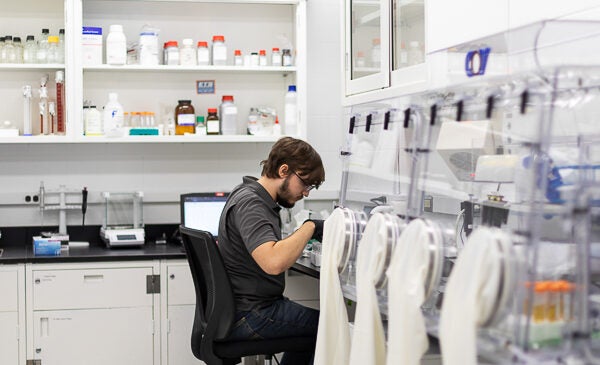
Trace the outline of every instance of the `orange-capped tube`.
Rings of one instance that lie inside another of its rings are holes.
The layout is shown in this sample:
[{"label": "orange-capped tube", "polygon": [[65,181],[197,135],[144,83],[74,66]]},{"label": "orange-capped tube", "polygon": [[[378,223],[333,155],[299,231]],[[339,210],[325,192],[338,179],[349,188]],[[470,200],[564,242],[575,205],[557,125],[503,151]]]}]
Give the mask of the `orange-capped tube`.
[{"label": "orange-capped tube", "polygon": [[558,281],[552,281],[548,283],[548,300],[546,314],[546,319],[551,322],[554,322],[560,319],[559,311],[561,290],[562,284]]},{"label": "orange-capped tube", "polygon": [[534,323],[535,322],[542,322],[546,320],[548,299],[549,287],[549,282],[545,281],[540,281],[535,283],[534,288],[533,308],[532,313]]},{"label": "orange-capped tube", "polygon": [[559,305],[559,314],[561,319],[568,321],[572,319],[573,308],[572,307],[572,298],[575,285],[565,280],[558,281],[560,290]]}]

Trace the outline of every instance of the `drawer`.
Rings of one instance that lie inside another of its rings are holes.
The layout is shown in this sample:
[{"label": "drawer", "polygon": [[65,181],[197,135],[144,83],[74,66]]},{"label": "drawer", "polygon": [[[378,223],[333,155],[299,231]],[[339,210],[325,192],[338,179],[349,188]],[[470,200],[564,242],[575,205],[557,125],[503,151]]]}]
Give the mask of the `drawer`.
[{"label": "drawer", "polygon": [[83,269],[37,270],[33,272],[33,310],[81,309],[104,308],[114,308],[153,305],[153,294],[147,294],[146,276],[152,275],[152,268],[135,268]]},{"label": "drawer", "polygon": [[0,271],[0,312],[17,311],[18,305],[18,277],[16,269],[15,271]]},{"label": "drawer", "polygon": [[173,265],[167,267],[167,305],[181,305],[188,304],[195,305],[195,291],[190,269],[188,265]]}]

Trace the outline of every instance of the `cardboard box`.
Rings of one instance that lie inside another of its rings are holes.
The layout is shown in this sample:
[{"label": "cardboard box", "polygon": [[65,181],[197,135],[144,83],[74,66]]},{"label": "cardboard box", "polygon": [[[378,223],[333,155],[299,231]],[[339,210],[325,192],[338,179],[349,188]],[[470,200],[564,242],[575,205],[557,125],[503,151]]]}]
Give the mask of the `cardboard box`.
[{"label": "cardboard box", "polygon": [[102,27],[85,27],[84,25],[82,32],[82,62],[83,66],[89,66],[102,65],[103,53],[103,46]]},{"label": "cardboard box", "polygon": [[46,238],[39,236],[33,236],[33,246],[34,256],[59,256],[61,251],[61,241],[58,239],[50,238]]}]

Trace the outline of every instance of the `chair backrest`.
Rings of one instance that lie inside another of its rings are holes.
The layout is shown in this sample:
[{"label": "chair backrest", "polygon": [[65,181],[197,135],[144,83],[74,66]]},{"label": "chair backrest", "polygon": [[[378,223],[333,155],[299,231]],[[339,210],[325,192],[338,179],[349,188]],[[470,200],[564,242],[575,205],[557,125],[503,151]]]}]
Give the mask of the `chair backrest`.
[{"label": "chair backrest", "polygon": [[224,339],[228,334],[233,324],[235,313],[235,304],[230,282],[221,254],[211,233],[180,226],[180,229],[196,292],[196,307],[191,340],[192,351],[197,358],[209,364],[221,362],[214,354],[213,349],[213,341]]}]

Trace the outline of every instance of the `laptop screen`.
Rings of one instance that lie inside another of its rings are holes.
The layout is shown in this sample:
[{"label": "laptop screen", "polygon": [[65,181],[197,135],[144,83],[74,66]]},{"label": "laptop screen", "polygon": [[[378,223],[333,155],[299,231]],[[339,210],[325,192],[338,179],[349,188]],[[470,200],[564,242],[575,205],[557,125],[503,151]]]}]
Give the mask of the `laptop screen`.
[{"label": "laptop screen", "polygon": [[213,236],[217,237],[220,216],[229,194],[230,193],[216,192],[210,193],[191,193],[180,195],[181,224],[186,227],[210,232]]}]

